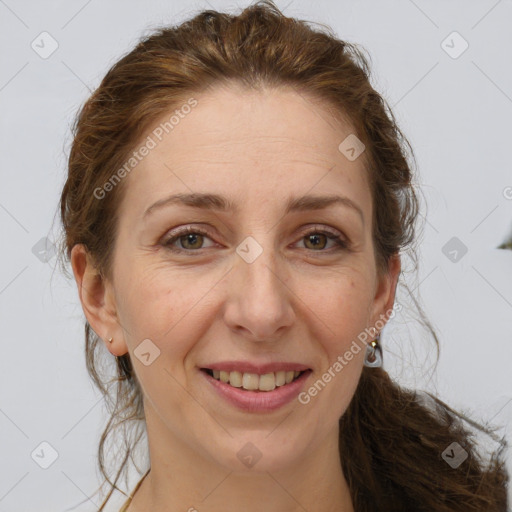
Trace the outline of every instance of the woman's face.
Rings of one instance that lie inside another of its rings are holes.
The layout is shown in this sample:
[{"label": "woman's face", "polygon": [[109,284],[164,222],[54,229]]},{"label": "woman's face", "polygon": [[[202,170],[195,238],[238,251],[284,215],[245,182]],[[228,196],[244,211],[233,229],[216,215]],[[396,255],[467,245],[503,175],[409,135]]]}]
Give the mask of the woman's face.
[{"label": "woman's face", "polygon": [[[112,280],[106,283],[103,315],[88,317],[95,331],[104,338],[114,337],[110,350],[119,356],[128,350],[143,391],[150,442],[169,444],[195,456],[240,472],[251,456],[259,457],[257,470],[280,470],[318,451],[326,439],[337,439],[337,423],[352,399],[363,367],[364,347],[357,337],[392,307],[399,266],[397,261],[388,277],[377,277],[372,239],[372,201],[362,158],[339,150],[340,145],[353,131],[349,125],[338,125],[318,102],[291,89],[251,92],[233,87],[196,95],[197,106],[183,109],[174,128],[147,133],[156,144],[126,177],[127,190],[119,211],[119,229],[114,251]],[[215,380],[201,369],[244,370],[250,374],[271,374],[259,380],[254,376],[232,375],[233,384],[275,386],[275,391],[247,391]],[[293,387],[290,398],[278,372],[309,369]],[[330,368],[331,378],[314,393],[308,391]],[[344,356],[355,340],[361,348],[349,362]],[[178,193],[196,200],[172,201],[166,199]],[[336,196],[343,199],[322,204],[321,198]],[[332,370],[341,357],[345,362],[341,370]],[[161,118],[162,123],[170,119],[172,111]],[[341,246],[333,237],[340,235]]]}]

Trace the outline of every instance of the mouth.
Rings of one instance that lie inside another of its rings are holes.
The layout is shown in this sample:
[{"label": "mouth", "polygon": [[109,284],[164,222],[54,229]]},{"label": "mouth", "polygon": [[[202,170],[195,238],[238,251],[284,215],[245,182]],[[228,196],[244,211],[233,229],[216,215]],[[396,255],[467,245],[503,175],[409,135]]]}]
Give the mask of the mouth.
[{"label": "mouth", "polygon": [[310,369],[300,371],[298,370],[283,370],[262,374],[247,372],[233,371],[205,368],[199,369],[214,379],[230,386],[241,390],[250,391],[270,392],[280,387],[285,387],[297,380],[305,373],[311,372]]},{"label": "mouth", "polygon": [[[212,392],[214,397],[220,398],[223,403],[227,403],[246,413],[272,413],[292,403],[307,384],[313,371],[305,366],[292,363],[275,363],[257,366],[244,361],[244,363],[225,363],[211,364],[215,368],[198,367],[198,373],[203,376],[206,389]],[[213,404],[217,404],[217,398],[214,398]]]}]

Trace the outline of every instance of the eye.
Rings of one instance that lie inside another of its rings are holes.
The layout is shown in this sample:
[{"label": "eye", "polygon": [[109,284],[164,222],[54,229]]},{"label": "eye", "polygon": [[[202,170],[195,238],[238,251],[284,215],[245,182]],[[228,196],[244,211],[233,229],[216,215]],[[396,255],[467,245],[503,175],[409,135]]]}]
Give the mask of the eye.
[{"label": "eye", "polygon": [[341,234],[322,230],[315,229],[308,232],[303,238],[303,240],[306,245],[310,243],[316,252],[328,252],[326,251],[318,251],[318,247],[323,250],[330,239],[334,244],[331,248],[331,250],[334,246],[334,250],[340,250],[348,248],[348,243],[342,238]]},{"label": "eye", "polygon": [[[202,229],[189,226],[185,228],[170,234],[162,243],[164,247],[173,252],[182,253],[191,253],[204,248],[203,243],[205,238],[211,239],[208,232]],[[306,245],[306,249],[310,249],[312,252],[329,253],[341,250],[348,250],[349,244],[342,236],[340,232],[332,232],[327,230],[313,229],[303,235],[301,239]],[[333,242],[332,246],[326,250],[325,249],[329,241]],[[174,245],[179,242],[180,248]]]},{"label": "eye", "polygon": [[[204,238],[208,237],[208,233],[201,229],[190,226],[177,232],[165,240],[164,239],[163,245],[170,250],[174,252],[184,252],[191,251],[203,248],[201,243]],[[181,248],[172,247],[175,242],[180,242]]]}]

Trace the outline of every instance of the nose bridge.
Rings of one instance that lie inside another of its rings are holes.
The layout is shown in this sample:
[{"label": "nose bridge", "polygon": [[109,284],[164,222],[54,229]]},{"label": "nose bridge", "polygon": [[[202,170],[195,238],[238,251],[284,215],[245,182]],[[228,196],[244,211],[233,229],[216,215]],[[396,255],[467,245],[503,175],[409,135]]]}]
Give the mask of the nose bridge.
[{"label": "nose bridge", "polygon": [[290,301],[290,292],[285,284],[287,280],[286,271],[276,254],[271,232],[262,231],[261,234],[252,235],[245,238],[236,249],[236,259],[231,273],[234,280],[229,291],[229,304],[226,320],[234,327],[238,329],[243,328],[251,333],[254,338],[260,340],[267,340],[273,337],[280,328],[291,324],[293,313]]},{"label": "nose bridge", "polygon": [[238,269],[244,276],[244,280],[248,286],[258,294],[264,293],[274,295],[276,294],[276,288],[281,281],[277,278],[279,272],[277,260],[270,233],[264,236],[258,236],[259,242],[255,237],[251,236],[247,237],[237,248],[237,253],[238,257],[236,265]]}]

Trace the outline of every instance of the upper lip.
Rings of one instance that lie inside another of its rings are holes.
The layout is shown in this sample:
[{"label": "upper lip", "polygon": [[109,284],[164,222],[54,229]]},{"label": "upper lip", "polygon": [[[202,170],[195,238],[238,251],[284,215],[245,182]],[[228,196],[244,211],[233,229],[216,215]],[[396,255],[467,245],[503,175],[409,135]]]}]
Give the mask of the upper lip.
[{"label": "upper lip", "polygon": [[280,362],[258,363],[243,361],[222,361],[220,362],[212,363],[200,368],[215,370],[221,370],[230,372],[233,371],[237,371],[243,373],[253,373],[261,375],[274,372],[283,371],[305,371],[310,369],[309,367],[301,363],[287,362]]}]

